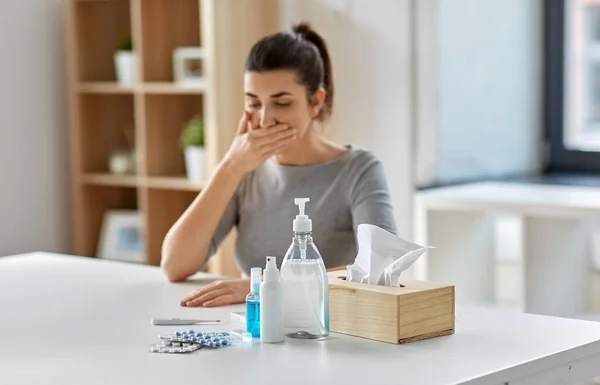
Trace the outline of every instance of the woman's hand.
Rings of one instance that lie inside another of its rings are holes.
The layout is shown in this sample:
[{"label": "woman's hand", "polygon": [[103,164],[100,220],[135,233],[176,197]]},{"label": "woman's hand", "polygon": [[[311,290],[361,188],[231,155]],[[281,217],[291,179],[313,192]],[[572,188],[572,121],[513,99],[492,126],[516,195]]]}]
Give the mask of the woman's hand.
[{"label": "woman's hand", "polygon": [[198,289],[181,301],[181,306],[193,307],[200,306],[208,307],[221,306],[225,305],[243,303],[250,289],[250,279],[239,279],[237,280],[221,280],[213,282],[203,287]]},{"label": "woman's hand", "polygon": [[278,124],[265,128],[258,128],[253,127],[250,114],[244,110],[244,114],[240,120],[236,136],[233,141],[225,157],[225,159],[233,164],[244,173],[250,172],[263,163],[272,156],[280,153],[288,147],[293,141],[297,139],[297,133],[295,129],[291,129],[285,124]]}]

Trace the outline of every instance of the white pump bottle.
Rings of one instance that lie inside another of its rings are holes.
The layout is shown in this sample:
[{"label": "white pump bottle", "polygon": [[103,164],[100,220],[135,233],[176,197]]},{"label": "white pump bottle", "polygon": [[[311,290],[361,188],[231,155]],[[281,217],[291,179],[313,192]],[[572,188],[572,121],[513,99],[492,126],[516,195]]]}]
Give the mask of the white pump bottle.
[{"label": "white pump bottle", "polygon": [[287,337],[302,339],[320,339],[327,338],[329,334],[328,278],[325,266],[322,258],[312,239],[312,221],[305,211],[305,206],[310,198],[297,198],[293,201],[298,205],[299,213],[293,221],[293,239],[281,265],[281,279],[285,304],[284,311],[284,332]]}]

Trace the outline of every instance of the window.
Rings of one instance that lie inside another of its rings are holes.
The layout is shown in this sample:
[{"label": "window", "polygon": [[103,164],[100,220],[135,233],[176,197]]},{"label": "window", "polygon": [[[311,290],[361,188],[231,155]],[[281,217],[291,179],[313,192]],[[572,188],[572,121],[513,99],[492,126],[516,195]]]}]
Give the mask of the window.
[{"label": "window", "polygon": [[545,12],[545,120],[549,151],[547,162],[548,171],[589,172],[600,172],[600,0],[547,0]]}]

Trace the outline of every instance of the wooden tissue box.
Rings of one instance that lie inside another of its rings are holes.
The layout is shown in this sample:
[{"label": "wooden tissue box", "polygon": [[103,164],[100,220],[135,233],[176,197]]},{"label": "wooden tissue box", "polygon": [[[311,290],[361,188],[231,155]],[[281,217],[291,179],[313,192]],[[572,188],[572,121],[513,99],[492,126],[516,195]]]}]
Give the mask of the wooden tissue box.
[{"label": "wooden tissue box", "polygon": [[331,331],[390,343],[399,344],[435,337],[453,334],[455,327],[455,295],[454,286],[432,282],[412,280],[401,280],[402,287],[387,287],[346,281],[346,271],[328,272],[329,290],[329,315]]}]

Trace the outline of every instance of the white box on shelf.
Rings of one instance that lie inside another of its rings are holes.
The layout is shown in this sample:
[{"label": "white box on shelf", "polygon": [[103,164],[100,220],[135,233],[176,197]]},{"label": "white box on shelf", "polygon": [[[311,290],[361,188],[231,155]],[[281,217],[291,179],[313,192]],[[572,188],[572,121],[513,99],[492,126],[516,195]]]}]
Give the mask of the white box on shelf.
[{"label": "white box on shelf", "polygon": [[173,55],[173,60],[174,82],[181,86],[189,86],[193,87],[197,86],[201,86],[205,84],[204,69],[204,50],[200,47],[179,47],[174,50]]}]

